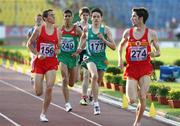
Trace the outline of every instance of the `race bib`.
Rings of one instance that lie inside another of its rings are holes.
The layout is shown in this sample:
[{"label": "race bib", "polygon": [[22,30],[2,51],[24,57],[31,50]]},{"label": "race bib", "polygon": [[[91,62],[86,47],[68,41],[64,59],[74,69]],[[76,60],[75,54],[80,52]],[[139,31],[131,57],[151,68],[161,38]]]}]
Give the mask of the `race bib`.
[{"label": "race bib", "polygon": [[130,58],[131,56],[131,61],[142,61],[147,59],[147,54],[148,56],[147,51],[147,47],[142,46],[144,47],[140,46],[142,47],[136,46],[138,47],[133,47],[129,48],[131,49]]},{"label": "race bib", "polygon": [[100,40],[90,40],[90,45],[89,43],[90,48],[89,46],[90,51],[96,53],[103,52],[105,48],[105,46],[104,42],[103,42]]},{"label": "race bib", "polygon": [[55,46],[54,44],[48,43],[40,43],[40,53],[45,56],[48,57],[53,57],[54,56]]},{"label": "race bib", "polygon": [[61,50],[65,52],[70,52],[75,50],[75,43],[73,39],[74,38],[67,37],[63,37],[62,39],[62,43]]}]

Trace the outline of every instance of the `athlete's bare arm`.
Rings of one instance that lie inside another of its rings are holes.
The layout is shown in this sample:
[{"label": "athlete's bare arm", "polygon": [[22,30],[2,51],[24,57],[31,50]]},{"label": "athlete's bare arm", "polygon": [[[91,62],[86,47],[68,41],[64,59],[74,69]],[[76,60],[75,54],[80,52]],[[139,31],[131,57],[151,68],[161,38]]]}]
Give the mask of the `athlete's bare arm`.
[{"label": "athlete's bare arm", "polygon": [[83,30],[82,34],[80,38],[80,42],[76,52],[72,54],[72,57],[76,57],[77,56],[81,53],[84,48],[84,47],[86,40],[86,34],[87,30],[83,29]]},{"label": "athlete's bare arm", "polygon": [[88,28],[89,27],[85,26],[84,25],[81,37],[85,37],[85,41],[81,42],[81,38],[80,37],[80,41],[82,45],[78,47],[82,47],[80,48],[84,49],[86,45],[86,36],[88,29]]},{"label": "athlete's bare arm", "polygon": [[40,34],[41,30],[40,31],[41,27],[36,27],[33,33],[29,39],[27,43],[29,43],[27,45],[30,50],[33,54],[38,56],[39,59],[45,59],[45,56],[44,56],[37,51],[37,50],[33,45],[34,41],[35,43],[38,38]]},{"label": "athlete's bare arm", "polygon": [[[80,38],[82,34],[82,29],[81,31],[80,27],[76,26],[76,33]],[[83,50],[78,50],[80,49],[78,48],[76,52],[72,54],[72,57],[76,57],[78,54],[79,56],[79,52]],[[81,44],[80,42],[79,45]],[[78,52],[78,53],[77,53],[77,52]]]},{"label": "athlete's bare arm", "polygon": [[105,26],[105,32],[107,36],[107,41],[101,33],[98,34],[98,37],[109,47],[113,50],[117,49],[116,48],[116,45],[112,37],[112,34],[109,27]]},{"label": "athlete's bare arm", "polygon": [[80,42],[78,48],[78,49],[82,49],[80,50],[84,49],[85,45],[84,47],[86,41],[86,37],[87,29],[85,28],[83,28],[82,34],[80,38]]},{"label": "athlete's bare arm", "polygon": [[39,35],[39,28],[36,27],[33,33],[32,34],[29,38],[27,44],[27,46],[34,55],[37,55],[38,53],[36,49],[35,47],[34,49],[33,43],[36,42],[37,39]]},{"label": "athlete's bare arm", "polygon": [[[28,35],[27,35],[27,40],[29,39],[32,35],[34,33],[35,30],[33,30],[33,32],[31,33],[31,31],[29,31]],[[26,46],[28,47],[28,41],[27,41]],[[34,26],[34,28],[37,28],[37,26],[36,27]],[[32,30],[32,29],[31,29]],[[35,42],[35,41],[34,42]],[[35,44],[35,43],[34,44]]]},{"label": "athlete's bare arm", "polygon": [[153,30],[149,29],[149,31],[148,38],[151,40],[149,40],[152,44],[153,45],[155,50],[154,50],[148,54],[152,57],[159,57],[160,55],[160,50],[158,42],[157,33]]},{"label": "athlete's bare arm", "polygon": [[80,38],[82,34],[82,29],[81,31],[80,27],[76,26],[76,33]]},{"label": "athlete's bare arm", "polygon": [[31,33],[29,32],[27,36],[27,40],[28,39],[31,37]]},{"label": "athlete's bare arm", "polygon": [[58,37],[57,35],[58,40],[57,49],[56,47],[55,54],[58,54],[60,50],[61,42],[61,31],[59,31],[58,27],[57,29],[57,33]]},{"label": "athlete's bare arm", "polygon": [[[27,36],[27,39],[28,41],[31,36],[30,31]],[[28,42],[27,40],[26,45],[28,48]]]},{"label": "athlete's bare arm", "polygon": [[124,46],[125,46],[128,41],[129,35],[129,33],[130,29],[126,29],[123,34],[122,38],[118,47],[118,65],[122,70],[124,68],[122,55]]}]

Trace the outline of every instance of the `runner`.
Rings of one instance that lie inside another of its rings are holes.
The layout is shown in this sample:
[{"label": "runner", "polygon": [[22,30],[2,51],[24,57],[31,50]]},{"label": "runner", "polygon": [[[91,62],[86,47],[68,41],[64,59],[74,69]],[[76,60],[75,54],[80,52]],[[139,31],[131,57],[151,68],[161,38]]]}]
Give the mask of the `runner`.
[{"label": "runner", "polygon": [[[44,76],[46,80],[46,84],[45,97],[42,106],[42,108],[40,116],[40,121],[44,122],[48,122],[48,120],[46,116],[46,113],[49,105],[51,101],[52,93],[52,89],[55,82],[56,72],[56,71],[58,68],[58,62],[56,56],[60,43],[59,44],[58,32],[57,28],[54,26],[55,20],[55,15],[53,11],[54,10],[49,9],[44,11],[42,16],[44,21],[44,24],[39,27],[36,27],[32,35],[28,41],[28,46],[30,50],[36,57],[34,61],[34,67],[32,71],[35,75],[34,76],[35,80],[35,84],[34,86],[36,95],[38,96],[42,95],[43,91],[43,80]],[[34,47],[34,43],[36,40],[36,48]]]},{"label": "runner", "polygon": [[61,31],[61,35],[62,37],[60,53],[58,55],[58,60],[60,63],[60,69],[62,77],[62,88],[65,100],[65,108],[67,112],[71,111],[72,109],[72,107],[69,101],[69,93],[68,84],[71,88],[74,85],[77,73],[77,66],[79,58],[77,55],[77,57],[73,55],[76,51],[79,43],[79,38],[81,35],[81,29],[77,26],[72,24],[73,15],[71,10],[67,9],[68,10],[65,10],[63,14],[65,23],[62,27]]},{"label": "runner", "polygon": [[112,49],[113,50],[117,49],[114,41],[112,37],[112,34],[109,27],[105,25],[102,24],[102,20],[103,12],[98,8],[96,8],[92,10],[91,15],[92,25],[90,25],[89,24],[88,29],[84,29],[83,32],[80,45],[76,53],[79,54],[82,50],[84,44],[86,43],[86,46],[87,54],[84,55],[82,65],[87,68],[91,75],[92,92],[94,101],[93,105],[94,109],[94,113],[95,115],[99,115],[100,113],[100,107],[98,101],[98,83],[99,85],[102,81],[104,72],[107,66],[107,60],[105,51],[106,47],[106,45]]},{"label": "runner", "polygon": [[[88,92],[89,81],[89,77],[90,75],[87,69],[83,68],[82,67],[83,73],[82,89],[82,96],[80,102],[81,105],[88,105],[88,99],[90,103],[92,100],[92,99],[91,92],[89,96],[88,95],[87,91]],[[82,29],[81,30],[86,27],[87,28],[89,24],[88,23],[90,15],[90,11],[88,7],[82,7],[79,11],[80,22],[76,22],[77,26],[78,26]],[[80,54],[80,59],[78,63],[79,63],[77,69],[78,76],[77,78],[79,81],[81,69],[81,63],[83,59],[83,55],[86,53],[86,49],[84,49]]]},{"label": "runner", "polygon": [[[35,25],[28,31],[28,35],[27,38],[29,39],[34,31],[35,28],[41,26],[42,22],[43,22],[42,15],[41,14],[37,14],[35,17]],[[30,63],[33,68],[33,62],[36,56],[34,55],[32,55],[34,54],[30,52],[31,62]],[[34,83],[33,73],[31,73],[31,77],[30,78],[32,86]],[[36,42],[34,42],[33,46],[34,44],[34,48],[36,46]]]},{"label": "runner", "polygon": [[[150,76],[153,70],[152,66],[150,62],[150,57],[155,57],[160,56],[160,51],[159,46],[157,42],[158,41],[157,36],[155,31],[146,27],[145,23],[148,18],[148,12],[145,8],[141,7],[143,8],[133,8],[132,11],[132,15],[131,19],[132,21],[133,27],[130,28],[125,30],[118,50],[119,56],[118,63],[121,69],[123,69],[124,65],[123,67],[122,52],[124,47],[126,44],[126,64],[127,62],[126,68],[124,73],[124,77],[127,78],[126,83],[126,94],[128,98],[129,104],[132,104],[137,101],[137,96],[139,96],[139,102],[137,107],[136,116],[133,126],[140,126],[140,121],[143,115],[144,109],[145,111],[146,96],[151,80],[150,81]],[[151,42],[155,48],[155,49],[154,53],[151,49]]]}]

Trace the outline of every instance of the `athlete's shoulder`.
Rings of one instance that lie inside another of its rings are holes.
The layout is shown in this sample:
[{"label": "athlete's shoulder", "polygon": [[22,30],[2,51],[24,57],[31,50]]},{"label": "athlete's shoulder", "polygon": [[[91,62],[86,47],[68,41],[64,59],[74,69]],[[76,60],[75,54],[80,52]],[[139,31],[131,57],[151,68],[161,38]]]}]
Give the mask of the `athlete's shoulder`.
[{"label": "athlete's shoulder", "polygon": [[130,34],[130,29],[132,28],[129,28],[125,29],[123,33],[123,37],[128,38]]},{"label": "athlete's shoulder", "polygon": [[35,28],[34,27],[30,27],[32,28],[29,28],[27,33],[29,34],[27,35],[32,35],[32,33],[33,33]]},{"label": "athlete's shoulder", "polygon": [[148,34],[151,36],[157,36],[157,32],[153,29],[148,28]]},{"label": "athlete's shoulder", "polygon": [[148,32],[151,33],[156,33],[156,31],[154,29],[148,28]]},{"label": "athlete's shoulder", "polygon": [[111,34],[111,28],[110,27],[106,25],[102,25],[103,28],[104,26],[105,32],[106,34],[110,32]]},{"label": "athlete's shoulder", "polygon": [[106,25],[102,25],[102,27],[104,27],[106,29],[110,29],[110,27]]},{"label": "athlete's shoulder", "polygon": [[79,21],[78,21],[74,23],[74,25],[81,26],[81,22]]},{"label": "athlete's shoulder", "polygon": [[62,26],[58,26],[57,29],[59,32],[62,30]]}]

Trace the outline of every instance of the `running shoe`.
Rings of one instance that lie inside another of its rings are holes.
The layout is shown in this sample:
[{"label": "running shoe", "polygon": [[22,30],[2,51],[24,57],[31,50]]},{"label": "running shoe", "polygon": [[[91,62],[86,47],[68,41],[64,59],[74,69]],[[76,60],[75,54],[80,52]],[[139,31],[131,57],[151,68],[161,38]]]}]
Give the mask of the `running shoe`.
[{"label": "running shoe", "polygon": [[100,107],[98,102],[94,103],[94,115],[100,115]]},{"label": "running shoe", "polygon": [[43,122],[48,122],[48,120],[45,114],[41,114],[40,117],[40,121]]},{"label": "running shoe", "polygon": [[93,96],[89,95],[91,96],[88,96],[88,101],[90,105],[93,105]]},{"label": "running shoe", "polygon": [[65,108],[66,112],[70,112],[72,109],[71,104],[70,103],[66,103],[65,106]]},{"label": "running shoe", "polygon": [[87,98],[89,97],[85,96],[82,96],[82,99],[80,101],[80,105],[88,105]]}]

